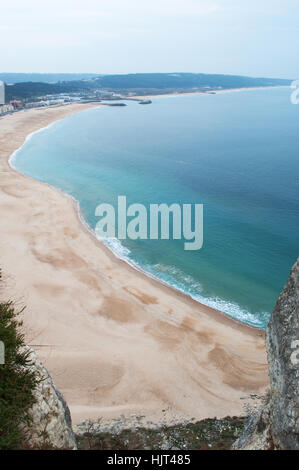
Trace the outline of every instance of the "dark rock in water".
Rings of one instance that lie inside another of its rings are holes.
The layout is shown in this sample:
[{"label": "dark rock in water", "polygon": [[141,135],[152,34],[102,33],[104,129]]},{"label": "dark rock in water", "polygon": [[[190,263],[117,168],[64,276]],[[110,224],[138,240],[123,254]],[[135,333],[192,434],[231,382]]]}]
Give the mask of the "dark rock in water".
[{"label": "dark rock in water", "polygon": [[153,102],[150,100],[143,100],[138,103],[144,105],[146,104],[150,104]]},{"label": "dark rock in water", "polygon": [[104,103],[108,106],[117,106],[121,107],[126,106],[128,105],[125,103]]},{"label": "dark rock in water", "polygon": [[259,412],[251,416],[242,435],[233,446],[234,449],[246,449],[259,450],[266,449],[299,450],[299,318],[299,259],[292,269],[289,279],[274,308],[267,330],[266,338],[270,381],[270,393],[267,402]]}]

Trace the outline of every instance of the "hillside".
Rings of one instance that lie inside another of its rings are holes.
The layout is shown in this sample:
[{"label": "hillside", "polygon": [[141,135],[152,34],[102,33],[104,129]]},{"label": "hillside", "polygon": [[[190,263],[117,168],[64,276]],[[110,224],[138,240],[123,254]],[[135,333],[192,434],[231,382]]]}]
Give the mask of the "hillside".
[{"label": "hillside", "polygon": [[[183,73],[148,73],[146,74],[108,75],[85,77],[81,80],[81,75],[76,76],[71,74],[69,78],[64,74],[53,74],[53,76],[46,74],[16,74],[18,77],[11,77],[15,74],[0,74],[0,79],[4,80],[8,84],[14,80],[18,82],[6,86],[6,101],[8,102],[13,99],[31,99],[42,95],[81,92],[101,90],[109,91],[113,91],[124,94],[139,94],[139,95],[172,93],[176,92],[180,93],[198,91],[209,91],[223,89],[276,86],[289,86],[292,81],[283,79],[259,78],[246,77],[242,76]],[[23,78],[23,82],[18,81]]]}]

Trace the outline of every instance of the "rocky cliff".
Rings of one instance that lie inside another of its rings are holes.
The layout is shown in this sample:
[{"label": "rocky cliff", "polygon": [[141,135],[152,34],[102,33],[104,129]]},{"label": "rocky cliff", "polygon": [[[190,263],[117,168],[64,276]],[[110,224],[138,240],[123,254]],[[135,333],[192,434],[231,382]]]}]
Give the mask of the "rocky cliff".
[{"label": "rocky cliff", "polygon": [[56,387],[47,370],[37,358],[33,349],[30,349],[30,354],[29,359],[31,364],[30,366],[37,374],[38,384],[34,392],[36,402],[30,411],[33,422],[30,430],[24,430],[27,437],[28,446],[35,449],[44,447],[48,448],[63,449],[76,449],[76,442],[72,427],[70,412],[68,407],[63,397]]},{"label": "rocky cliff", "polygon": [[269,368],[270,388],[269,396],[265,404],[259,412],[252,415],[242,435],[233,446],[234,449],[250,449],[254,450],[271,449],[278,449],[285,450],[294,449],[299,450],[299,258],[291,271],[289,279],[274,308],[267,330],[266,339]]}]

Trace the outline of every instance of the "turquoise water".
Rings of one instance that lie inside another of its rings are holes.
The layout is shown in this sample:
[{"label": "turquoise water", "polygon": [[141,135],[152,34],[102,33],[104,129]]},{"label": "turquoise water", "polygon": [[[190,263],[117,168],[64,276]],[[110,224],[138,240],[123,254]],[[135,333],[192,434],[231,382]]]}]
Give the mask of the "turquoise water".
[{"label": "turquoise water", "polygon": [[209,95],[155,98],[151,105],[142,106],[132,101],[126,107],[101,107],[73,115],[33,135],[15,155],[13,163],[19,171],[61,188],[79,201],[82,214],[93,229],[97,221],[94,212],[98,204],[104,202],[116,205],[118,195],[126,195],[129,203],[204,203],[204,245],[200,251],[183,251],[184,240],[107,240],[108,245],[119,256],[138,266],[150,274],[203,302],[249,324],[265,328],[271,311],[298,254],[299,174],[299,107],[290,104],[290,89],[265,89]]}]

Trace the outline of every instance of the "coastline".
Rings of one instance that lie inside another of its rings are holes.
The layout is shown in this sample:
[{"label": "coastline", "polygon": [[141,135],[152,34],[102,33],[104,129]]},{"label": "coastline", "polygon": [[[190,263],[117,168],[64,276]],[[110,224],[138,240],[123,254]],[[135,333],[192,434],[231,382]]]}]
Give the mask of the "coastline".
[{"label": "coastline", "polygon": [[[142,267],[125,256],[121,256],[107,244],[103,241],[98,239],[95,232],[84,217],[81,211],[79,201],[59,188],[43,181],[42,184],[46,185],[53,189],[58,191],[63,197],[69,197],[72,203],[80,221],[84,229],[95,238],[102,248],[106,250],[115,257],[128,265],[132,268],[160,285],[162,285],[201,305],[203,307],[211,308],[211,311],[216,312],[234,322],[238,324],[247,326],[256,330],[265,332],[265,330],[256,325],[251,324],[247,322],[243,322],[240,320],[217,308],[211,306],[193,297],[177,287],[169,284],[153,274],[143,269]],[[8,159],[8,164],[13,170],[27,178],[32,178],[18,170],[14,164],[14,161],[17,154],[23,147],[34,135],[47,129],[63,119],[58,119],[45,126],[27,135],[21,147],[17,148]],[[92,103],[91,105],[87,105],[88,109],[105,105]],[[228,91],[239,91],[239,89],[227,90]],[[164,95],[168,97],[173,95]]]},{"label": "coastline", "polygon": [[179,93],[177,92],[161,94],[154,94],[144,95],[138,96],[140,95],[130,97],[130,98],[139,99],[155,98],[164,97],[175,97],[186,96],[201,95],[218,94],[234,92],[238,92],[254,90],[262,90],[276,88],[291,88],[287,85],[274,85],[272,86],[249,87],[238,88],[224,89],[212,89],[208,91],[202,92],[204,91],[185,92]]},{"label": "coastline", "polygon": [[[63,108],[23,111],[0,119],[0,172],[1,176],[0,205],[2,214],[0,263],[5,279],[4,293],[27,305],[24,317],[27,338],[67,399],[75,422],[90,418],[114,417],[122,412],[126,414],[141,414],[156,422],[164,416],[170,419],[201,418],[241,413],[244,402],[239,399],[251,393],[261,393],[267,384],[267,371],[263,333],[230,318],[143,274],[116,257],[83,226],[75,201],[59,190],[12,170],[7,161],[28,135],[66,116],[98,105],[77,104]],[[64,312],[59,316],[56,311]],[[44,214],[50,214],[50,220]],[[99,344],[99,337],[104,344]]]}]

